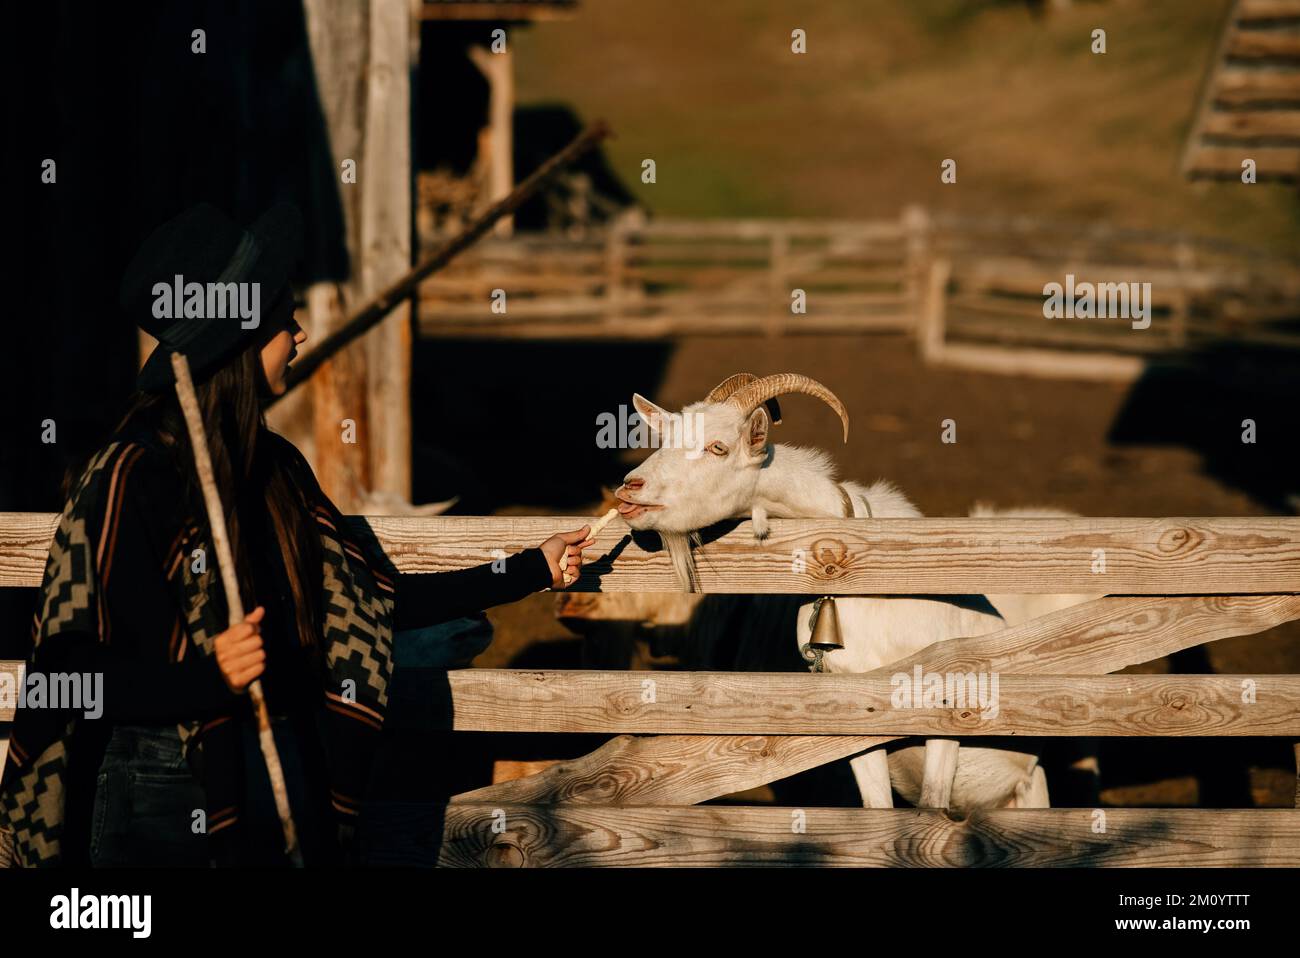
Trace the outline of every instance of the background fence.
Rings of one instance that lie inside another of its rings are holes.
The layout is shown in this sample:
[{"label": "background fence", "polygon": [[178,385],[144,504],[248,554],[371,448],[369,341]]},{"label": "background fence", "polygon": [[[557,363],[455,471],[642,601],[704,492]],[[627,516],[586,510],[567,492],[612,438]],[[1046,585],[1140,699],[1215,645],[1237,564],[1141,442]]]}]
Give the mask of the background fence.
[{"label": "background fence", "polygon": [[[421,287],[420,334],[433,337],[500,336],[532,338],[652,338],[729,333],[794,334],[901,332],[917,334],[930,361],[1002,371],[1009,357],[1019,360],[1016,371],[1125,378],[1146,358],[1227,343],[1300,349],[1300,263],[1239,245],[1184,235],[1013,218],[933,216],[911,207],[896,221],[641,221],[629,218],[580,240],[535,236],[487,242]],[[1049,320],[1043,316],[1044,284],[1065,282],[1069,273],[1080,283],[1150,283],[1151,328],[1135,331],[1125,319]],[[1056,362],[1035,362],[1036,351],[1050,351]],[[493,290],[506,294],[494,306]]]}]

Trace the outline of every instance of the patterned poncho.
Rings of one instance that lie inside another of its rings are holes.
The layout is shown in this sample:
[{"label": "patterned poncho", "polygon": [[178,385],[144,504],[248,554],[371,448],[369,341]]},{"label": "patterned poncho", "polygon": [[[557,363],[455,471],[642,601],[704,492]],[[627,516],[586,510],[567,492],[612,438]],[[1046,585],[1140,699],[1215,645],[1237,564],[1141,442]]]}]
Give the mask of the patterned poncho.
[{"label": "patterned poncho", "polygon": [[[165,607],[175,626],[141,653],[155,661],[180,662],[187,656],[211,656],[215,637],[227,627],[226,607],[215,561],[198,573],[188,559],[196,549],[208,550],[210,535],[200,506],[181,505],[175,514],[184,517],[167,542],[153,536],[157,575],[145,577],[157,591],[148,596],[123,595],[123,576],[112,563],[139,524],[139,511],[154,508],[140,492],[150,474],[180,479],[163,450],[146,439],[118,437],[95,456],[80,478],[58,524],[45,569],[32,664],[38,663],[43,646],[77,634],[112,644],[119,610],[146,601]],[[386,557],[348,536],[341,515],[320,489],[300,452],[284,439],[264,431],[265,449],[288,471],[320,538],[323,686],[321,690],[330,758],[331,804],[343,821],[356,815],[387,706],[392,663],[393,579],[382,571]],[[55,866],[70,857],[64,846],[70,764],[79,743],[78,724],[89,720],[64,712],[20,708],[12,731],[8,764],[0,788],[0,866],[8,848],[16,865]],[[241,759],[233,708],[248,709],[246,698],[233,699],[232,714],[184,722],[177,727],[192,767],[201,769],[210,835],[239,823],[240,797],[236,769]]]}]

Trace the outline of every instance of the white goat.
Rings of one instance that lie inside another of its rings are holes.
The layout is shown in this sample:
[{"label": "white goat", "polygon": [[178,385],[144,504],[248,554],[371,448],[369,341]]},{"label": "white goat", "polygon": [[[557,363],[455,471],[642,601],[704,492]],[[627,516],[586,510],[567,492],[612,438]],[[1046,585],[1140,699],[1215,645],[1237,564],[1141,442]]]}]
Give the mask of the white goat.
[{"label": "white goat", "polygon": [[[638,394],[632,399],[637,412],[660,440],[660,448],[627,475],[617,492],[620,513],[632,528],[656,530],[664,542],[684,591],[695,591],[696,581],[691,545],[701,528],[729,518],[751,517],[756,538],[768,536],[768,518],[829,517],[916,518],[922,514],[895,486],[882,480],[870,486],[836,481],[832,459],[821,451],[768,442],[770,427],[781,420],[775,397],[798,392],[822,399],[841,417],[847,442],[848,414],[831,390],[804,375],[782,374],[761,378],[741,373],[719,384],[704,401],[687,406],[678,418]],[[1092,597],[1074,596],[856,597],[836,599],[844,648],[821,655],[821,667],[830,672],[869,672],[900,660],[939,640],[986,634]],[[945,804],[961,813],[989,807],[1047,807],[1047,780],[1034,755],[997,748],[962,748],[958,757],[956,741],[931,739],[925,748],[914,746],[868,752],[850,761],[866,807],[892,806],[891,785],[911,804]],[[811,602],[799,610],[796,641],[801,650],[810,639]],[[931,765],[930,785],[939,789],[923,796],[926,764]],[[943,793],[955,761],[950,795]],[[978,510],[976,514],[1029,515]],[[1043,510],[1035,515],[1063,515]]]}]

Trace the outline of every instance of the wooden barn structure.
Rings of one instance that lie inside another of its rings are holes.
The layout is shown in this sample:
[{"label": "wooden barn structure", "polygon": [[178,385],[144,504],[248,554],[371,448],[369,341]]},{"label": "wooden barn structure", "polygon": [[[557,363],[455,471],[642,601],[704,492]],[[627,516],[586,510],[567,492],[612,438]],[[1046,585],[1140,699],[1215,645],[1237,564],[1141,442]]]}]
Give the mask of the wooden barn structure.
[{"label": "wooden barn structure", "polygon": [[[426,96],[425,126],[435,126],[438,138],[472,142],[465,181],[458,187],[470,197],[466,213],[480,213],[514,187],[512,158],[513,64],[509,46],[492,53],[487,48],[494,30],[573,15],[575,0],[480,0],[374,0],[341,6],[322,0],[304,0],[312,58],[331,151],[337,166],[353,163],[353,176],[343,176],[340,188],[350,272],[346,283],[318,283],[305,291],[311,340],[318,344],[343,326],[349,313],[408,271],[414,258],[413,236],[421,194],[417,189],[420,137],[431,133],[412,121],[422,76],[435,85],[444,78],[435,68],[458,56],[487,88],[482,111],[451,115],[449,98]],[[326,492],[345,509],[361,510],[377,501],[384,511],[401,510],[411,497],[411,450],[410,389],[412,354],[412,304],[404,301],[365,337],[330,355],[306,389],[296,391],[273,411],[272,425],[292,439],[312,463]],[[339,440],[343,423],[350,423],[355,441],[346,445]],[[510,218],[497,222],[498,235],[510,235]]]}]

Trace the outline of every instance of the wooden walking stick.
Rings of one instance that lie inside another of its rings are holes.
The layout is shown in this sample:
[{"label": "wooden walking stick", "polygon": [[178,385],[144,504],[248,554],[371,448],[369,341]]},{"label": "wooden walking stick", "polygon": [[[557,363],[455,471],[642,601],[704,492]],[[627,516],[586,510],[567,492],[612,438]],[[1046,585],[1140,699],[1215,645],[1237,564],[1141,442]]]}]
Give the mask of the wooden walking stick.
[{"label": "wooden walking stick", "polygon": [[[221,500],[217,489],[204,427],[186,358],[181,352],[172,352],[171,359],[176,381],[175,386],[194,454],[196,467],[228,607],[228,624],[233,627],[245,618]],[[273,735],[269,714],[259,679],[255,679],[247,688],[257,721],[260,747],[269,776],[285,840],[285,851],[294,867],[304,867],[289,803],[283,771]]]}]

